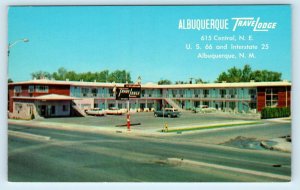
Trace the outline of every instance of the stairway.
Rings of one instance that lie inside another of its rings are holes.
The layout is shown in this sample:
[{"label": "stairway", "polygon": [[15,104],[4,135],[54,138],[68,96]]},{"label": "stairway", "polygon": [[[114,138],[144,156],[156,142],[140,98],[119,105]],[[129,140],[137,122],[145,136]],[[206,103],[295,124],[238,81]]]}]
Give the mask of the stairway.
[{"label": "stairway", "polygon": [[75,114],[73,115],[81,117],[86,117],[87,115],[83,110],[79,108],[75,102],[72,102],[72,106],[73,110],[72,111],[73,113],[71,114]]},{"label": "stairway", "polygon": [[179,105],[170,98],[165,98],[164,100],[170,105],[174,108],[177,109],[179,110],[177,111],[184,111]]}]

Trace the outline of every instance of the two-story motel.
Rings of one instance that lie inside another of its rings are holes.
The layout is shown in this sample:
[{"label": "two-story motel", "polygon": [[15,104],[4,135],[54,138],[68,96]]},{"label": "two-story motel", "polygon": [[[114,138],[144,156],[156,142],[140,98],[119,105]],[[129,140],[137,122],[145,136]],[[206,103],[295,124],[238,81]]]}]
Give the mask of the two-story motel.
[{"label": "two-story motel", "polygon": [[[130,109],[161,109],[163,105],[188,110],[194,107],[205,105],[216,108],[218,110],[248,113],[246,112],[259,112],[265,107],[290,107],[291,101],[291,83],[286,81],[272,82],[259,82],[249,81],[251,82],[230,83],[186,84],[163,85],[153,84],[141,84],[141,97],[129,100]],[[114,92],[117,87],[123,87],[125,84],[115,83],[83,82],[81,81],[61,81],[42,79],[8,84],[8,109],[10,117],[21,118],[41,117],[71,116],[80,113],[87,109],[94,108],[100,108],[107,109],[110,107],[127,108],[126,101],[116,100]]]}]

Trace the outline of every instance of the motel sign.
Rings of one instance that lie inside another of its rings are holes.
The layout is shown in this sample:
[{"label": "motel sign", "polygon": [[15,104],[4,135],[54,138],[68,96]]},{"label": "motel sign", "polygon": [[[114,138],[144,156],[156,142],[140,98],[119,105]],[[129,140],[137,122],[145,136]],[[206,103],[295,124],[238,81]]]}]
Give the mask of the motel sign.
[{"label": "motel sign", "polygon": [[129,100],[131,98],[140,98],[141,90],[141,85],[137,84],[125,84],[124,87],[117,88],[116,91],[116,100]]}]

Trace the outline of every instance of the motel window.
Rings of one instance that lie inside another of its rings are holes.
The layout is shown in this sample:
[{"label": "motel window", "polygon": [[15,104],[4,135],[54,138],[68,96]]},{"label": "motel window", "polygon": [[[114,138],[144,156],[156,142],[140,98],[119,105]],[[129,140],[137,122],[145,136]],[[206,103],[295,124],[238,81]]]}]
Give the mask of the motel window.
[{"label": "motel window", "polygon": [[195,97],[198,97],[201,92],[201,90],[199,89],[195,89],[194,92]]},{"label": "motel window", "polygon": [[148,89],[148,97],[152,97],[153,92],[154,91],[150,89],[149,91]]},{"label": "motel window", "polygon": [[204,91],[203,89],[204,98],[207,98],[209,95],[209,90],[205,89]]},{"label": "motel window", "polygon": [[172,91],[172,97],[176,97],[176,90],[172,89],[174,90],[170,90]]},{"label": "motel window", "polygon": [[51,107],[51,114],[54,115],[55,113],[55,106],[53,104]]},{"label": "motel window", "polygon": [[250,110],[251,109],[256,109],[256,107],[257,107],[255,102],[253,102],[249,103]]},{"label": "motel window", "polygon": [[203,101],[203,105],[209,106],[209,102],[207,101]]},{"label": "motel window", "polygon": [[113,89],[111,87],[109,90],[109,96],[112,97],[113,97],[114,93],[113,94]]},{"label": "motel window", "polygon": [[270,88],[266,88],[266,94],[272,94],[272,89]]},{"label": "motel window", "polygon": [[183,97],[183,90],[181,88],[179,91],[180,97]]},{"label": "motel window", "polygon": [[249,89],[249,92],[248,92],[251,98],[251,99],[255,99],[256,97],[256,90],[254,89]]},{"label": "motel window", "polygon": [[93,88],[92,90],[92,94],[95,98],[97,96],[98,90],[97,88]]},{"label": "motel window", "polygon": [[41,85],[37,85],[36,88],[36,92],[40,92],[47,93],[48,91],[48,86]]},{"label": "motel window", "polygon": [[273,88],[272,90],[272,94],[278,94],[279,90],[278,88]]},{"label": "motel window", "polygon": [[230,89],[229,92],[230,98],[235,98],[237,93],[237,90],[235,89]]},{"label": "motel window", "polygon": [[229,102],[229,106],[233,111],[236,107],[236,102]]},{"label": "motel window", "polygon": [[34,86],[33,85],[29,85],[28,90],[29,93],[33,93],[34,91]]},{"label": "motel window", "polygon": [[221,98],[226,98],[226,89],[222,89],[221,88],[220,93]]},{"label": "motel window", "polygon": [[64,105],[63,104],[62,109],[64,112],[68,111],[68,106],[66,105]]},{"label": "motel window", "polygon": [[269,107],[277,107],[278,105],[278,89],[270,88],[266,88],[266,92],[265,90],[266,96],[265,94],[266,98],[265,96],[266,102],[266,106]]},{"label": "motel window", "polygon": [[83,97],[84,97],[88,96],[89,90],[88,88],[81,88],[81,92]]},{"label": "motel window", "polygon": [[21,93],[22,91],[22,86],[15,86],[14,88],[14,92],[17,93]]},{"label": "motel window", "polygon": [[145,97],[149,97],[149,90],[145,90]]}]

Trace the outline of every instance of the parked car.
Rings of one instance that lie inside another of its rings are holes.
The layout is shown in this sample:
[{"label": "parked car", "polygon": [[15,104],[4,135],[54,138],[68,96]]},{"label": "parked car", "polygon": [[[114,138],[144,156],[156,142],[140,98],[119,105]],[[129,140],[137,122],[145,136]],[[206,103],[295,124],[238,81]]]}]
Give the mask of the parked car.
[{"label": "parked car", "polygon": [[199,107],[195,108],[192,109],[192,112],[196,113],[200,113],[198,112],[203,113],[215,112],[216,110],[216,109],[212,107],[208,107],[207,105],[200,105]]},{"label": "parked car", "polygon": [[103,116],[107,113],[102,109],[98,108],[92,108],[94,109],[86,110],[86,114],[88,115],[97,116]]},{"label": "parked car", "polygon": [[171,118],[172,117],[180,117],[181,113],[177,110],[179,109],[171,108],[164,108],[166,109],[154,111],[154,116],[157,117],[167,117]]},{"label": "parked car", "polygon": [[120,115],[124,114],[124,111],[123,111],[116,107],[110,107],[107,111],[106,109],[106,114],[109,115]]}]

